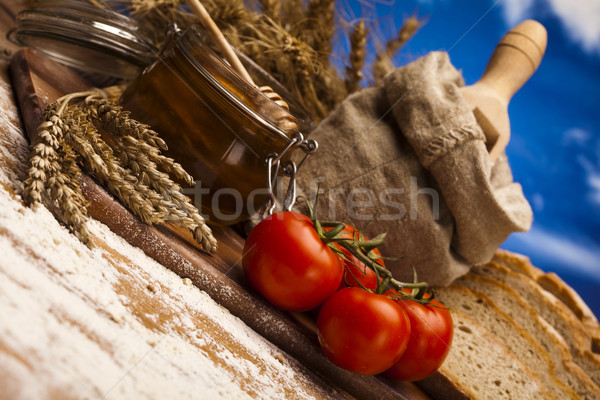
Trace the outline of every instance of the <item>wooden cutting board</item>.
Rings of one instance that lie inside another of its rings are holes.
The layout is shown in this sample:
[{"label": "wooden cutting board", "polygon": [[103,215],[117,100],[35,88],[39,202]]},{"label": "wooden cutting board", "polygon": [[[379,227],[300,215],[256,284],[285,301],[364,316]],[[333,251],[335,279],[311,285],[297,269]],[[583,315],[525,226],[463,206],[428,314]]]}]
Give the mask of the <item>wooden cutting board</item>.
[{"label": "wooden cutting board", "polygon": [[[398,399],[422,399],[426,396],[412,384],[386,382],[378,377],[360,376],[338,368],[326,360],[319,348],[315,334],[287,314],[280,311],[269,304],[247,287],[240,266],[243,241],[232,229],[223,229],[215,232],[219,245],[219,252],[214,257],[202,252],[168,229],[146,225],[134,216],[88,176],[83,176],[82,181],[84,195],[90,203],[89,215],[104,224],[132,245],[139,248],[148,256],[183,278],[189,278],[194,284],[263,337],[301,363],[313,373],[325,378],[327,382],[357,398]],[[10,64],[10,73],[26,131],[31,136],[40,122],[43,108],[63,94],[87,89],[88,84],[72,71],[49,60],[31,49],[23,49],[14,56]]]}]

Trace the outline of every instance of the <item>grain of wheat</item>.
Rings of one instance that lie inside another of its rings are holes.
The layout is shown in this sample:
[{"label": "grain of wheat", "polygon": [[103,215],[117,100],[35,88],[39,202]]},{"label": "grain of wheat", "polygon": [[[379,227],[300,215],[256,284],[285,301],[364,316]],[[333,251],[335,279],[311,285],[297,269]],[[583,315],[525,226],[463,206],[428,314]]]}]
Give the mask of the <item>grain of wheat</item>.
[{"label": "grain of wheat", "polygon": [[392,58],[407,41],[414,36],[414,35],[423,24],[417,18],[411,15],[405,22],[396,36],[388,40],[384,50],[378,52],[373,66],[373,77],[377,85],[381,83],[382,78],[394,68]]},{"label": "grain of wheat", "polygon": [[347,74],[346,84],[347,92],[352,93],[356,91],[364,77],[362,70],[365,63],[366,54],[367,32],[364,20],[361,19],[359,22],[354,25],[350,35],[350,43],[349,62],[350,66],[346,68],[346,76]]},{"label": "grain of wheat", "polygon": [[259,4],[263,15],[269,18],[275,22],[279,24],[282,20],[282,5],[281,1],[277,0],[259,0]]},{"label": "grain of wheat", "polygon": [[[86,209],[87,203],[81,191],[79,163],[103,184],[145,223],[172,223],[192,232],[195,239],[209,252],[215,252],[217,243],[205,222],[187,196],[181,194],[181,187],[170,178],[170,173],[189,183],[192,179],[180,165],[160,153],[160,148],[166,148],[164,142],[150,127],[133,120],[118,106],[105,100],[106,94],[96,91],[70,94],[49,105],[44,114],[45,120],[39,127],[32,143],[28,176],[25,182],[24,199],[31,204],[44,203],[84,243],[92,245],[86,226],[88,217]],[[97,125],[104,128],[111,147],[98,130]]]}]

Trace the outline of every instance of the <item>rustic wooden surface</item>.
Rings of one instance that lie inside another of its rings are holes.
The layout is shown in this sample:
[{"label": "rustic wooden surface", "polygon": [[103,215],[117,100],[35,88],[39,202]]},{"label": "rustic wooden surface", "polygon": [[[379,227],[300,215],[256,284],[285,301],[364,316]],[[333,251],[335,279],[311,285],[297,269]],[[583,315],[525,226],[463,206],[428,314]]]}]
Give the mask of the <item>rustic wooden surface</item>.
[{"label": "rustic wooden surface", "polygon": [[[156,398],[214,397],[305,398],[337,398],[346,396],[346,391],[357,397],[396,398],[425,398],[411,385],[388,386],[376,378],[356,376],[333,366],[320,353],[314,335],[288,316],[270,306],[245,288],[239,265],[243,241],[229,229],[217,233],[222,246],[218,255],[209,258],[168,231],[146,226],[130,214],[89,178],[83,180],[85,194],[91,202],[90,214],[101,222],[93,222],[91,227],[96,247],[90,251],[59,225],[45,208],[30,209],[24,206],[19,196],[26,167],[27,143],[5,68],[0,83],[2,103],[0,107],[0,198],[3,216],[0,220],[0,248],[5,256],[0,259],[0,313],[0,388],[0,398],[36,398],[137,397]],[[69,89],[80,89],[59,71],[30,67],[25,56],[13,63],[20,99],[23,122],[31,133],[43,105]],[[14,17],[23,2],[6,0],[0,3],[2,31],[14,25]],[[1,45],[7,49],[4,66],[17,49],[3,39]]]},{"label": "rustic wooden surface", "polygon": [[[175,274],[115,234],[105,225],[93,221],[91,228],[96,246],[93,250],[83,246],[42,207],[33,210],[24,206],[19,195],[26,169],[27,143],[7,73],[7,67],[11,54],[5,50],[0,78],[0,313],[0,399],[93,398],[346,398],[345,394],[330,385],[258,334],[186,279]],[[1,49],[17,50],[4,40],[4,30],[12,26],[19,2],[2,2],[0,9],[2,28]]]}]

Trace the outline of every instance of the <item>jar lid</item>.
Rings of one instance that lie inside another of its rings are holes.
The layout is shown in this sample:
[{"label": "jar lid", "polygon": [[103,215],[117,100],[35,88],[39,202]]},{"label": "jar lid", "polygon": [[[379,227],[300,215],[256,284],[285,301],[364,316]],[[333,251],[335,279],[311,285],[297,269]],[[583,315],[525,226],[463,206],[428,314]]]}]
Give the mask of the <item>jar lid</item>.
[{"label": "jar lid", "polygon": [[18,45],[32,47],[57,61],[86,72],[98,73],[103,75],[129,79],[134,77],[146,66],[153,62],[158,51],[148,38],[141,31],[135,21],[117,12],[77,1],[70,0],[56,1],[42,1],[38,7],[21,11],[17,16],[17,27],[8,33],[9,40]]}]

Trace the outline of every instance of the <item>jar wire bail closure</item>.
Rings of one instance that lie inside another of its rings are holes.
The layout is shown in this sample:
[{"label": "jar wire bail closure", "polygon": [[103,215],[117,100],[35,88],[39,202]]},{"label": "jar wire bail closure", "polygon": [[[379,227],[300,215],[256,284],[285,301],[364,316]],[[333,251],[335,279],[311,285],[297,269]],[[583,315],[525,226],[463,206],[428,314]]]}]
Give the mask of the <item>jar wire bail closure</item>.
[{"label": "jar wire bail closure", "polygon": [[[266,157],[265,162],[267,165],[267,181],[268,197],[266,203],[261,209],[259,213],[261,220],[274,213],[277,205],[276,189],[279,172],[281,170],[284,176],[289,177],[287,190],[282,207],[284,211],[290,211],[295,203],[297,194],[296,189],[296,175],[298,170],[309,156],[318,149],[318,145],[317,141],[310,139],[305,139],[301,133],[297,132],[293,136],[289,143],[278,153],[271,153]],[[281,163],[282,158],[292,147],[300,147],[305,154],[298,164],[291,160]]]}]

